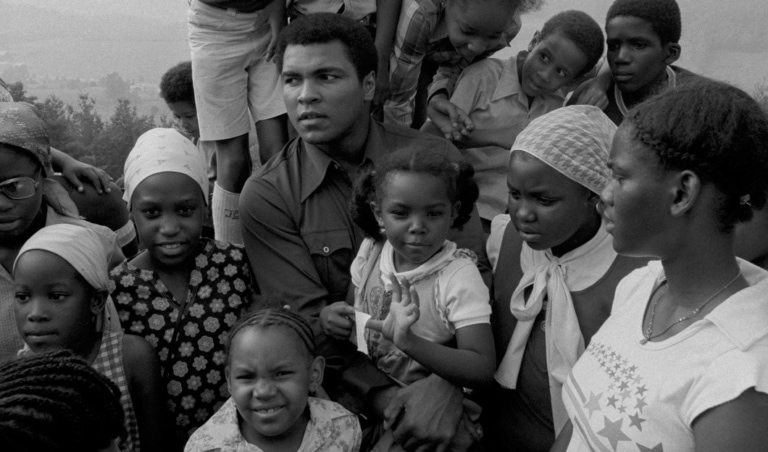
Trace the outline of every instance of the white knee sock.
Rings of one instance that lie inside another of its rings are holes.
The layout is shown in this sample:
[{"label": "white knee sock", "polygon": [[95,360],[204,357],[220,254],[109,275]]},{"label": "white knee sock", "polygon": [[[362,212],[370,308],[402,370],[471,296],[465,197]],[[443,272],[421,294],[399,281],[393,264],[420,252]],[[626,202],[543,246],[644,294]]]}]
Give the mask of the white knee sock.
[{"label": "white knee sock", "polygon": [[240,194],[230,192],[224,189],[217,183],[215,183],[212,196],[212,215],[213,219],[214,233],[216,240],[240,244],[243,243],[240,218],[239,205]]}]

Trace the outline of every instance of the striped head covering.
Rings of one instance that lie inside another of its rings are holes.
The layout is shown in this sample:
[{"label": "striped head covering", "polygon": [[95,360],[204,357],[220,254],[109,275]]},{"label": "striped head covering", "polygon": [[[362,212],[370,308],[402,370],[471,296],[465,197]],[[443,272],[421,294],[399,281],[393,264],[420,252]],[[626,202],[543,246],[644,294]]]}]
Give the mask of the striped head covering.
[{"label": "striped head covering", "polygon": [[208,188],[207,167],[203,156],[193,143],[176,130],[169,128],[154,128],[140,136],[127,158],[124,167],[124,177],[125,189],[123,197],[130,209],[132,195],[138,185],[148,177],[158,173],[169,172],[181,173],[190,177],[200,186],[204,200],[208,202]]},{"label": "striped head covering", "polygon": [[598,107],[585,105],[576,105],[557,109],[533,120],[518,136],[511,150],[525,152],[534,156],[567,177],[599,195],[610,181],[610,172],[607,165],[611,143],[617,127]]},{"label": "striped head covering", "polygon": [[95,289],[109,291],[108,260],[108,250],[112,250],[112,243],[107,241],[107,238],[85,227],[72,224],[61,223],[44,227],[31,236],[23,245],[14,263],[14,271],[19,260],[24,253],[33,250],[43,250],[55,254],[66,261]]}]

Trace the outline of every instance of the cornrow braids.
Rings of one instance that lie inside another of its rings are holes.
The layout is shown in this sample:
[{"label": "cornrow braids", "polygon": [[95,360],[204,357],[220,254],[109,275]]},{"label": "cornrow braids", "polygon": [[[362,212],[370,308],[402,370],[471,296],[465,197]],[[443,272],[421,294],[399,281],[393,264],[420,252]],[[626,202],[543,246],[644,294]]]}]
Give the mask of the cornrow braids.
[{"label": "cornrow braids", "polygon": [[268,306],[248,313],[241,318],[230,331],[226,345],[226,362],[228,366],[231,360],[230,352],[232,342],[239,332],[249,327],[257,327],[286,326],[295,332],[305,346],[310,356],[316,357],[316,344],[314,334],[307,320],[302,316],[294,312],[287,306],[275,307]]},{"label": "cornrow braids", "polygon": [[768,117],[753,98],[738,88],[701,77],[643,102],[628,113],[621,127],[629,127],[635,138],[654,152],[659,163],[665,170],[673,171],[692,170],[704,182],[712,183],[720,193],[717,217],[722,232],[729,233],[737,223],[750,220],[754,209],[761,209],[765,204],[768,190],[768,134]]},{"label": "cornrow braids", "polygon": [[82,451],[95,451],[108,447],[114,439],[125,436],[122,407],[119,401],[120,395],[119,390],[112,381],[97,372],[83,360],[64,350],[31,355],[0,365],[0,449],[5,452]]}]

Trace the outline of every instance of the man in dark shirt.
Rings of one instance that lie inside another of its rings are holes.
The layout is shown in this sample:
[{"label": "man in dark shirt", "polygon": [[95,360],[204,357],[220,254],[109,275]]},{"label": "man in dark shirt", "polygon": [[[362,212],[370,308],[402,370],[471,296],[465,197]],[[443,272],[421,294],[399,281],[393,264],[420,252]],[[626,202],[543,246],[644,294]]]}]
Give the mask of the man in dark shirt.
[{"label": "man in dark shirt", "polygon": [[[387,153],[402,149],[439,149],[459,159],[461,154],[448,141],[398,126],[385,126],[372,120],[368,113],[374,93],[377,58],[373,42],[364,27],[338,15],[318,14],[304,17],[286,27],[280,38],[275,57],[281,71],[283,94],[289,117],[299,135],[265,165],[262,171],[247,181],[240,202],[244,240],[261,294],[279,299],[310,319],[328,363],[324,385],[332,397],[356,412],[369,416],[377,423],[384,418],[384,409],[405,406],[404,414],[394,427],[395,437],[409,450],[425,445],[429,448],[445,447],[454,433],[462,410],[460,389],[437,377],[430,377],[400,389],[350,344],[325,338],[319,326],[318,316],[323,307],[340,300],[351,302],[349,268],[363,239],[362,232],[352,221],[348,208],[353,182],[358,172]],[[453,239],[461,246],[472,249],[486,262],[480,221],[476,215]]]}]

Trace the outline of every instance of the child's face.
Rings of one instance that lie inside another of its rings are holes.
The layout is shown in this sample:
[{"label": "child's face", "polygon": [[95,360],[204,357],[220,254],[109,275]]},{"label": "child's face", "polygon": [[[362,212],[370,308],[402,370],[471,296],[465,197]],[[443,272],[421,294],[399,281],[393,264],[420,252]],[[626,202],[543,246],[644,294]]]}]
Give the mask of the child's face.
[{"label": "child's face", "polygon": [[199,130],[195,104],[188,102],[168,102],[167,104],[173,115],[174,120],[183,131],[195,139],[199,139]]},{"label": "child's face", "polygon": [[514,18],[514,8],[500,7],[497,1],[489,0],[448,0],[445,12],[445,20],[449,40],[459,54],[466,59],[472,60],[477,57],[500,49],[507,45],[505,32],[509,29]]},{"label": "child's face", "polygon": [[633,138],[631,126],[622,124],[615,134],[610,153],[610,163],[613,179],[612,183],[603,191],[601,198],[606,229],[613,237],[613,245],[616,251],[626,255],[659,257],[658,245],[668,236],[669,226],[669,203],[675,192],[669,182],[670,174],[662,169],[653,150]]},{"label": "child's face", "polygon": [[52,349],[65,348],[77,351],[86,349],[91,338],[89,334],[95,328],[91,317],[102,312],[103,304],[99,299],[88,295],[94,292],[79,278],[75,269],[61,257],[43,250],[32,250],[24,253],[19,259],[14,275],[14,287],[15,299],[14,308],[17,326],[20,333],[33,352],[39,352]]},{"label": "child's face", "polygon": [[447,238],[458,209],[458,203],[452,203],[447,194],[447,188],[443,180],[430,174],[405,172],[392,172],[387,177],[380,204],[373,203],[372,208],[380,227],[384,228],[386,237],[395,250],[394,263],[397,271],[401,272],[415,269],[438,252]]},{"label": "child's face", "polygon": [[606,25],[607,45],[607,59],[615,82],[619,89],[624,93],[630,94],[648,89],[656,84],[665,75],[667,65],[676,61],[679,54],[679,45],[670,43],[664,45],[648,21],[632,16],[618,16],[611,19]]},{"label": "child's face", "polygon": [[136,187],[131,200],[131,211],[140,241],[147,249],[153,264],[162,267],[174,267],[192,262],[199,250],[199,242],[202,230],[203,217],[205,204],[200,186],[190,177],[184,174],[172,172],[162,172],[148,177]]},{"label": "child's face", "polygon": [[309,393],[317,390],[322,380],[324,365],[321,357],[312,358],[306,347],[297,334],[287,326],[278,325],[265,327],[246,327],[235,336],[230,346],[230,362],[225,372],[229,389],[238,410],[240,432],[247,441],[264,449],[293,441],[300,442],[309,419],[307,403]]},{"label": "child's face", "polygon": [[569,82],[575,79],[584,70],[587,63],[587,57],[571,40],[564,37],[559,33],[555,32],[550,34],[542,39],[533,42],[533,46],[523,65],[522,71],[521,86],[524,93],[531,97],[553,93]]},{"label": "child's face", "polygon": [[[38,186],[33,196],[25,199],[14,200],[7,197],[4,193],[0,192],[0,241],[14,241],[25,234],[39,213],[42,205],[43,193],[42,187]],[[42,177],[39,164],[25,152],[0,145],[0,184],[13,179],[24,177],[32,179],[42,184]]]},{"label": "child's face", "polygon": [[512,222],[523,240],[534,250],[545,250],[551,248],[554,255],[561,256],[586,242],[594,236],[600,223],[600,219],[596,209],[597,198],[589,190],[565,176],[535,157],[515,150],[510,160],[508,179],[509,198],[508,207]]}]

